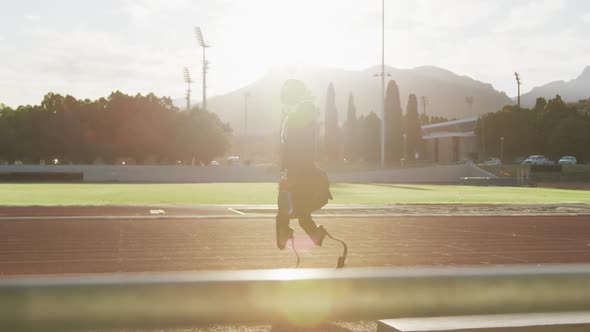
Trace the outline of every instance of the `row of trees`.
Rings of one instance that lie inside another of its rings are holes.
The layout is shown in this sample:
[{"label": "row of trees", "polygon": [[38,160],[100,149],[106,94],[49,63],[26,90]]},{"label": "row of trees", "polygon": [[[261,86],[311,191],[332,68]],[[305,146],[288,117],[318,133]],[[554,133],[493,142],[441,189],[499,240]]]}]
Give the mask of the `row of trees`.
[{"label": "row of trees", "polygon": [[109,97],[96,100],[80,100],[73,97],[50,93],[46,95],[40,105],[20,106],[15,111],[3,105],[0,109],[0,160],[12,163],[18,160],[27,163],[50,162],[57,159],[61,163],[89,164],[97,162],[110,163],[130,159],[137,164],[152,163],[175,163],[179,162],[207,164],[217,156],[224,154],[229,147],[230,127],[220,121],[216,115],[195,107],[189,112],[180,112],[173,104],[171,98],[159,98],[152,94],[131,96],[115,91]]},{"label": "row of trees", "polygon": [[481,117],[476,128],[476,133],[486,154],[498,156],[503,155],[505,160],[510,161],[517,157],[527,156],[531,154],[541,154],[555,160],[565,155],[572,155],[582,162],[590,161],[590,99],[582,101],[576,104],[566,104],[559,95],[548,101],[543,98],[538,98],[533,109],[521,108],[514,106],[507,106],[495,113],[489,113]]},{"label": "row of trees", "polygon": [[[338,114],[335,102],[335,89],[331,82],[326,93],[324,144],[325,142],[325,154],[328,160],[336,161],[343,157],[347,160],[352,161],[361,159],[372,162],[380,160],[381,148],[381,119],[373,112],[364,116],[357,117],[354,97],[351,92],[348,100],[347,117],[341,129],[338,124]],[[409,160],[415,160],[415,154],[423,149],[422,142],[421,123],[429,123],[430,119],[424,115],[420,116],[418,112],[418,103],[417,98],[414,94],[410,95],[407,104],[405,117],[402,111],[399,89],[395,81],[390,80],[387,87],[385,102],[385,161],[389,164],[398,163],[404,157]]]}]

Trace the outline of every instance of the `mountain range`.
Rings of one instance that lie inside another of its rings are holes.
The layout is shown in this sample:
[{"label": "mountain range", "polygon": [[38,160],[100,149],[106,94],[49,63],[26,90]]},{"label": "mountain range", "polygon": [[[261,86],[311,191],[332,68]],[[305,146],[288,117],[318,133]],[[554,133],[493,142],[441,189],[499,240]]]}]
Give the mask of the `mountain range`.
[{"label": "mountain range", "polygon": [[[248,135],[263,135],[279,131],[281,115],[280,92],[283,82],[291,78],[302,80],[310,90],[320,111],[320,121],[324,120],[325,98],[329,83],[334,83],[340,124],[345,121],[348,97],[351,92],[354,96],[358,116],[366,114],[372,111],[380,115],[381,80],[378,74],[382,68],[377,66],[357,71],[307,66],[287,66],[272,70],[255,82],[226,94],[215,96],[208,99],[209,110],[219,115],[222,121],[230,123],[236,135],[242,135],[245,130],[245,94],[249,95],[247,104],[248,114]],[[433,66],[422,66],[410,69],[385,68],[386,80],[394,79],[399,87],[402,107],[405,110],[409,94],[416,94],[419,99],[419,111],[423,112],[422,96],[427,96],[426,114],[451,118],[462,118],[496,111],[515,102],[503,92],[495,90],[492,85]],[[578,79],[568,82],[554,82],[542,87],[536,88],[523,96],[523,106],[527,106],[526,101],[532,100],[533,105],[537,95],[542,95],[549,99],[560,93],[566,101],[578,101],[590,85],[590,66]],[[182,108],[185,103],[183,99],[176,99],[175,104]],[[467,97],[474,97],[472,106],[466,102]],[[586,98],[590,97],[590,93],[586,93]]]},{"label": "mountain range", "polygon": [[590,66],[587,66],[577,78],[569,81],[555,81],[542,86],[533,88],[530,92],[521,95],[521,103],[523,107],[530,107],[534,106],[536,99],[540,97],[543,97],[548,100],[555,97],[558,93],[564,101],[571,102],[575,102],[584,99],[590,98]]}]

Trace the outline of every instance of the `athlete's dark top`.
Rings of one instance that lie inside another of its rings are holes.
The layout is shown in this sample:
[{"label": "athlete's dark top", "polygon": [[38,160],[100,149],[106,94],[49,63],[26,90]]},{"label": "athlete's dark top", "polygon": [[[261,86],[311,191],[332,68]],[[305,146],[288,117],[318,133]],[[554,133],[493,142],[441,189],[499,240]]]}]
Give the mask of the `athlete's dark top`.
[{"label": "athlete's dark top", "polygon": [[297,121],[295,116],[290,115],[286,117],[283,123],[281,134],[281,170],[287,170],[289,177],[296,177],[315,167],[315,162],[316,126],[315,121],[306,121],[306,124],[301,121]]}]

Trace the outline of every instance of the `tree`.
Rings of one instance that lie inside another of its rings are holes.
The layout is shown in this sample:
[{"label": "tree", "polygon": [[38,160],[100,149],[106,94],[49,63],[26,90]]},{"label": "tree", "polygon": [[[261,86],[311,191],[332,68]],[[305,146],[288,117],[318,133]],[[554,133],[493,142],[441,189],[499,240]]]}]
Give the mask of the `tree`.
[{"label": "tree", "polygon": [[42,154],[42,150],[40,146],[41,139],[40,134],[41,117],[39,116],[38,107],[28,105],[26,106],[19,106],[13,114],[8,117],[6,127],[10,129],[10,137],[7,138],[10,142],[10,150],[8,160],[12,161],[19,160],[25,163],[38,163]]},{"label": "tree", "polygon": [[572,106],[576,108],[581,114],[589,114],[590,116],[590,98],[583,100],[579,100],[577,103],[573,103]]},{"label": "tree", "polygon": [[356,107],[354,101],[354,97],[352,93],[350,93],[348,101],[347,119],[345,124],[344,139],[344,155],[346,159],[350,161],[358,158],[358,147],[357,134],[358,128],[356,114]]},{"label": "tree", "polygon": [[[508,157],[522,157],[533,154],[542,154],[552,159],[556,159],[564,155],[575,155],[581,163],[590,159],[587,147],[590,143],[590,117],[580,112],[574,106],[568,105],[558,96],[548,101],[538,98],[534,109],[526,109],[515,106],[506,106],[500,111],[484,115],[478,122],[476,133],[481,142],[485,140],[485,151],[499,155],[503,140],[504,155]],[[481,129],[483,124],[485,128],[485,134]]]},{"label": "tree", "polygon": [[89,163],[99,160],[111,163],[121,159],[133,159],[137,164],[150,163],[175,163],[179,160],[190,162],[193,158],[203,163],[207,163],[217,156],[223,155],[228,149],[231,130],[227,124],[222,123],[216,115],[197,109],[190,112],[180,112],[173,104],[171,98],[160,98],[152,94],[130,96],[117,91],[112,93],[109,97],[96,100],[79,100],[71,96],[48,93],[39,106],[21,106],[14,111],[3,106],[0,109],[0,159],[13,163],[16,159],[30,163],[37,163],[41,160],[49,161],[57,158],[60,162]]},{"label": "tree", "polygon": [[451,121],[452,120],[456,120],[456,118],[451,119],[445,118],[447,117],[437,116],[431,116],[430,119],[430,124],[434,124]]},{"label": "tree", "polygon": [[538,113],[536,118],[537,138],[536,142],[537,142],[536,150],[542,151],[542,153],[552,158],[558,158],[559,156],[555,154],[556,151],[549,149],[550,143],[551,145],[552,134],[558,125],[567,118],[579,115],[575,108],[567,105],[561,98],[562,97],[556,94],[556,97],[548,101],[544,111],[542,113]]},{"label": "tree", "polygon": [[173,152],[172,158],[180,160],[190,164],[193,159],[196,163],[207,165],[215,158],[229,149],[230,137],[232,131],[229,125],[222,123],[216,114],[212,113],[195,106],[188,112],[176,113],[177,121],[176,127],[177,133],[175,138],[176,148]]},{"label": "tree", "polygon": [[422,143],[422,134],[418,111],[418,105],[416,95],[412,94],[409,97],[407,106],[406,111],[405,123],[406,143],[405,152],[406,150],[406,159],[411,160],[415,160],[415,154],[420,150]]},{"label": "tree", "polygon": [[5,105],[1,105],[0,108],[0,161],[12,163],[15,159],[16,150],[15,148],[16,144],[15,119],[15,112],[10,108]]},{"label": "tree", "polygon": [[547,105],[547,101],[542,97],[540,97],[536,99],[536,102],[534,107],[534,111],[540,114],[545,111],[545,109]]},{"label": "tree", "polygon": [[372,112],[366,116],[362,116],[358,119],[359,135],[358,139],[359,145],[359,156],[367,162],[376,162],[380,160],[380,154],[381,120],[374,112]]},{"label": "tree", "polygon": [[[441,116],[429,116],[422,113],[419,116],[419,120],[421,125],[427,125],[450,121],[449,119]],[[452,119],[455,120],[457,119]]]},{"label": "tree", "polygon": [[[504,149],[504,159],[508,159],[534,153],[542,154],[542,151],[536,151],[535,145],[538,138],[533,118],[535,114],[529,110],[524,108],[519,108],[516,105],[506,106],[498,112],[485,114],[478,122],[476,129],[476,133],[482,143],[482,134],[486,136],[483,140],[485,143],[485,152],[495,156],[501,156],[502,144]],[[485,128],[485,133],[482,132],[482,123]]]},{"label": "tree", "polygon": [[402,112],[398,87],[395,81],[391,80],[388,84],[386,92],[385,103],[385,161],[390,164],[399,162],[402,156],[403,142],[402,133],[403,129],[402,124]]},{"label": "tree", "polygon": [[575,156],[580,161],[586,161],[590,160],[590,151],[588,148],[590,145],[590,122],[588,118],[585,119],[577,116],[570,116],[559,123],[551,134],[547,148],[547,155],[556,159],[566,155]]},{"label": "tree", "polygon": [[422,113],[419,116],[419,120],[421,125],[426,125],[430,124],[430,120],[428,116],[426,114]]},{"label": "tree", "polygon": [[325,143],[326,155],[329,161],[335,161],[339,159],[340,151],[339,126],[338,123],[338,114],[335,102],[335,92],[333,84],[331,82],[328,87],[326,96],[325,119],[325,131],[324,135],[325,139]]}]

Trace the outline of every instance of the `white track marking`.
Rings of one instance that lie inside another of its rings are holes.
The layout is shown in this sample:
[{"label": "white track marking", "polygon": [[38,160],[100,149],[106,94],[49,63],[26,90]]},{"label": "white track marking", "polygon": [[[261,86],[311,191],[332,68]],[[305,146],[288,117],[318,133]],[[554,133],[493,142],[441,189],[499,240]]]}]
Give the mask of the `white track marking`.
[{"label": "white track marking", "polygon": [[246,215],[246,213],[239,211],[233,208],[228,208],[228,210],[238,214],[241,215]]},{"label": "white track marking", "polygon": [[[12,217],[4,216],[0,217],[0,221],[39,220],[39,221],[46,220],[147,220],[170,219],[241,219],[245,220],[254,219],[273,219],[276,217],[272,214],[241,214],[237,215],[161,215],[139,216],[57,216],[18,216]],[[437,214],[427,213],[425,214],[414,214],[410,215],[406,214],[339,214],[313,215],[314,218],[321,219],[344,218],[348,219],[353,218],[377,218],[400,217],[412,218],[413,217],[419,218],[424,217],[532,217],[536,216],[543,217],[588,217],[590,214],[584,213],[574,213],[520,214],[497,214],[493,215],[487,214]]]}]

